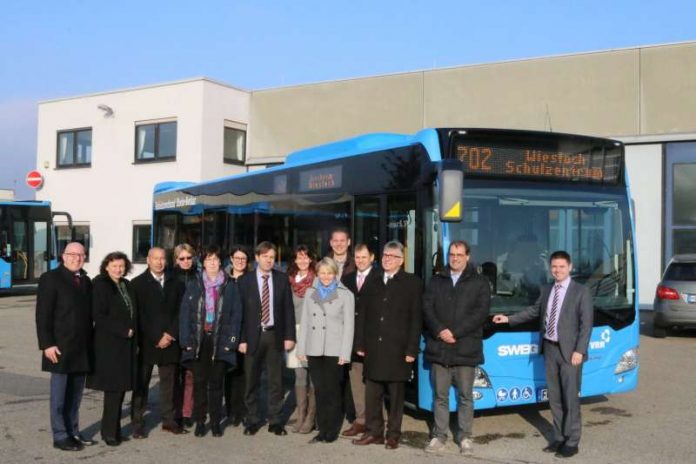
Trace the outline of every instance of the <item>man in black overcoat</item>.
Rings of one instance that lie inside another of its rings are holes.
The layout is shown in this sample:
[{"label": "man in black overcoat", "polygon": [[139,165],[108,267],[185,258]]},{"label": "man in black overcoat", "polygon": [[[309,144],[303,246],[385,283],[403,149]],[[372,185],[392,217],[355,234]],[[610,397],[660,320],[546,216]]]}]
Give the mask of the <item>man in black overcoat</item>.
[{"label": "man in black overcoat", "polygon": [[38,287],[36,309],[36,325],[39,348],[43,353],[41,370],[50,372],[50,416],[54,447],[66,451],[76,451],[96,442],[81,435],[79,431],[79,411],[86,375],[92,369],[92,325],[91,282],[82,268],[85,260],[85,248],[79,243],[74,242],[67,245],[62,255],[63,263],[57,268],[42,274]]},{"label": "man in black overcoat", "polygon": [[144,415],[147,406],[149,386],[154,366],[158,365],[160,410],[162,419],[162,430],[177,434],[186,433],[184,428],[176,422],[177,411],[180,407],[181,388],[179,384],[179,373],[180,347],[177,339],[179,331],[179,308],[177,304],[179,287],[176,280],[165,272],[166,262],[165,249],[158,247],[154,247],[149,250],[147,257],[148,268],[141,274],[132,280],[132,285],[136,295],[138,308],[139,350],[137,383],[133,395],[132,406],[133,438],[145,438]]},{"label": "man in black overcoat", "polygon": [[[364,372],[366,380],[365,397],[366,430],[361,438],[353,440],[353,445],[384,444],[387,449],[396,449],[401,435],[405,390],[405,384],[411,379],[413,368],[419,349],[419,343],[422,327],[421,303],[422,295],[422,283],[418,277],[403,270],[405,248],[399,241],[390,241],[383,248],[381,280],[377,282],[377,289],[368,299],[360,312],[357,345],[357,354],[365,357]],[[383,410],[384,395],[389,394],[389,411],[385,444]]]}]

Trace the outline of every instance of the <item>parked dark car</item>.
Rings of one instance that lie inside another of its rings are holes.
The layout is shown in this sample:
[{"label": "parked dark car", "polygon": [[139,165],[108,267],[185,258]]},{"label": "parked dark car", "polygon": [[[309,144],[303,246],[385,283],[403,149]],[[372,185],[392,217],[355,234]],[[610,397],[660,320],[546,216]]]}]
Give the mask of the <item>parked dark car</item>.
[{"label": "parked dark car", "polygon": [[670,261],[657,288],[654,303],[654,337],[665,337],[668,329],[675,327],[684,328],[696,328],[696,254],[681,254],[673,257]]}]

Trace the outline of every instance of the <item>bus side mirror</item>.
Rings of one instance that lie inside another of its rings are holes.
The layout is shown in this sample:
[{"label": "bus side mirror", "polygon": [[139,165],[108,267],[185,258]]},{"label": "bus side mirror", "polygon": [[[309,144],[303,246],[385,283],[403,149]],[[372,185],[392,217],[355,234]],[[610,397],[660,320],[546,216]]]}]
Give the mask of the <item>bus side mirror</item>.
[{"label": "bus side mirror", "polygon": [[438,200],[440,221],[445,222],[461,222],[463,218],[462,194],[463,190],[463,166],[460,160],[448,159],[442,161],[438,171]]}]

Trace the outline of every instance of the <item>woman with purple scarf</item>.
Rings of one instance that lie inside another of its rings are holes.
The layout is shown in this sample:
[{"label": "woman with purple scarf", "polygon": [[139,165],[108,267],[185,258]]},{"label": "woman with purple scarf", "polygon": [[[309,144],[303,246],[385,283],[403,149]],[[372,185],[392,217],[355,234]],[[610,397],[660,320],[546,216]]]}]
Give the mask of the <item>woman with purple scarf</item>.
[{"label": "woman with purple scarf", "polygon": [[193,418],[196,422],[195,435],[200,438],[206,434],[205,418],[207,412],[210,417],[210,426],[213,436],[218,437],[222,436],[221,420],[222,416],[223,381],[226,372],[235,367],[237,361],[236,352],[239,341],[242,313],[241,302],[237,286],[230,284],[230,279],[222,269],[221,251],[217,246],[210,246],[202,253],[203,270],[198,277],[187,285],[180,309],[180,344],[182,348],[182,363],[192,367],[194,379],[194,401]]}]

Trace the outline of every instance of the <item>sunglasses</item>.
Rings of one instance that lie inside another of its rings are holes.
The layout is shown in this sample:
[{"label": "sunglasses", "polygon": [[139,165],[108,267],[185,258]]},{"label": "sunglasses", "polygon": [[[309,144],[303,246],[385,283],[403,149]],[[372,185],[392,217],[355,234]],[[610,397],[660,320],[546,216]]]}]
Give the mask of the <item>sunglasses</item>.
[{"label": "sunglasses", "polygon": [[184,256],[186,257],[181,256],[183,257],[178,257],[178,261],[189,261],[193,259],[192,256]]}]

